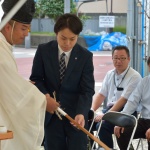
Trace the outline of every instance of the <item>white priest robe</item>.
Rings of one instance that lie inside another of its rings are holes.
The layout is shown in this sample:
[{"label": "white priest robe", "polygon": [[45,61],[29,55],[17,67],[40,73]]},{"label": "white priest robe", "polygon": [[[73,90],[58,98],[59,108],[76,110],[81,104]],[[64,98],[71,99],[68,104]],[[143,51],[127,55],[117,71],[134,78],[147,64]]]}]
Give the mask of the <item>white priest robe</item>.
[{"label": "white priest robe", "polygon": [[0,126],[6,126],[9,130],[13,131],[14,138],[12,139],[2,141],[1,144],[2,150],[40,150],[44,134],[44,124],[46,105],[46,99],[44,95],[31,83],[22,78],[18,73],[16,63],[12,53],[12,47],[6,40],[2,33],[0,31]]}]

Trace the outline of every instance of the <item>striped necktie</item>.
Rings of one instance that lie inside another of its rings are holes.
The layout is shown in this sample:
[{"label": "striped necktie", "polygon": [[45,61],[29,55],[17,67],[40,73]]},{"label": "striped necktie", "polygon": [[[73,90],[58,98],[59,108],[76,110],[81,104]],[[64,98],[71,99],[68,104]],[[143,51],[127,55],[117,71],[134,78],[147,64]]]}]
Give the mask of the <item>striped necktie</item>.
[{"label": "striped necktie", "polygon": [[61,83],[64,77],[65,72],[66,68],[65,59],[65,53],[62,53],[60,57],[59,67],[60,77],[60,83]]}]

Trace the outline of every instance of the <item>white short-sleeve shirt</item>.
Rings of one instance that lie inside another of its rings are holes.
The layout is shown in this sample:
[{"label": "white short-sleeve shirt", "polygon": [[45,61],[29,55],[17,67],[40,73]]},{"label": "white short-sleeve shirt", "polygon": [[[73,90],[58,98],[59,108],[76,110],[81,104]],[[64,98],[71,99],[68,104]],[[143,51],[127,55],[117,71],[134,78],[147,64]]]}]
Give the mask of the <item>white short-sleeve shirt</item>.
[{"label": "white short-sleeve shirt", "polygon": [[136,88],[130,96],[126,105],[124,109],[123,110],[124,113],[132,114],[136,109],[139,105],[140,102],[141,108],[141,112],[142,118],[150,119],[150,91],[149,93],[150,85],[150,75],[145,77],[139,82],[139,83]]},{"label": "white short-sleeve shirt", "polygon": [[[116,70],[117,69],[115,69],[108,71],[103,81],[101,89],[99,91],[100,95],[101,94],[108,98],[107,105],[107,106],[111,106],[115,104],[120,97],[125,97],[123,98],[128,99],[130,95],[137,85],[138,83],[141,79],[141,75],[139,73],[129,66],[128,66],[126,70],[122,73],[119,75],[117,75]],[[123,90],[117,90],[117,87],[121,88]]]}]

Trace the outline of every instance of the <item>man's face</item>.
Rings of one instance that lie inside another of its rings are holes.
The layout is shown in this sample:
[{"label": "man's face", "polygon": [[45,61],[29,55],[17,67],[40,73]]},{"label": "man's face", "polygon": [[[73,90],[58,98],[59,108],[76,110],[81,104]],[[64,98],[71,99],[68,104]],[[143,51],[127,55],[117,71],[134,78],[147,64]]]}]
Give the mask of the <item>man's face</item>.
[{"label": "man's face", "polygon": [[129,62],[130,62],[130,58],[127,54],[125,50],[121,49],[123,50],[115,50],[113,55],[112,58],[114,66],[115,67],[118,74],[120,74],[125,71],[128,66]]},{"label": "man's face", "polygon": [[76,43],[77,41],[78,35],[77,35],[72,32],[67,28],[64,29],[60,31],[56,34],[57,40],[58,43],[61,48],[64,52],[66,52],[72,49]]},{"label": "man's face", "polygon": [[30,24],[24,24],[17,22],[15,22],[15,23],[12,36],[13,43],[11,44],[19,45],[17,44],[22,44],[25,38],[25,36],[27,36],[30,29]]}]

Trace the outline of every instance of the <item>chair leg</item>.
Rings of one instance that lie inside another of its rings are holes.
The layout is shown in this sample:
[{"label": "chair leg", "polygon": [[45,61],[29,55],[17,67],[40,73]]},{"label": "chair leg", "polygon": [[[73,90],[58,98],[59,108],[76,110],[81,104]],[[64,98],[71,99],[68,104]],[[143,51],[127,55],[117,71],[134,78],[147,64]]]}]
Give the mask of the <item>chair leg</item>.
[{"label": "chair leg", "polygon": [[[97,131],[95,137],[99,138],[99,133],[102,123],[102,122],[101,120]],[[94,147],[96,143],[95,140],[92,146],[92,150],[93,150]]]},{"label": "chair leg", "polygon": [[129,150],[132,142],[132,140],[134,136],[137,126],[137,121],[136,119],[136,123],[132,132],[130,140],[128,145],[127,150]]},{"label": "chair leg", "polygon": [[117,150],[117,142],[116,137],[113,133],[112,138],[113,136],[113,145],[114,145],[113,149],[116,150]]},{"label": "chair leg", "polygon": [[[97,144],[94,140],[93,143],[91,146],[91,150],[93,150],[97,147],[96,143]],[[99,138],[97,131],[95,131],[94,134],[95,137]]]}]

